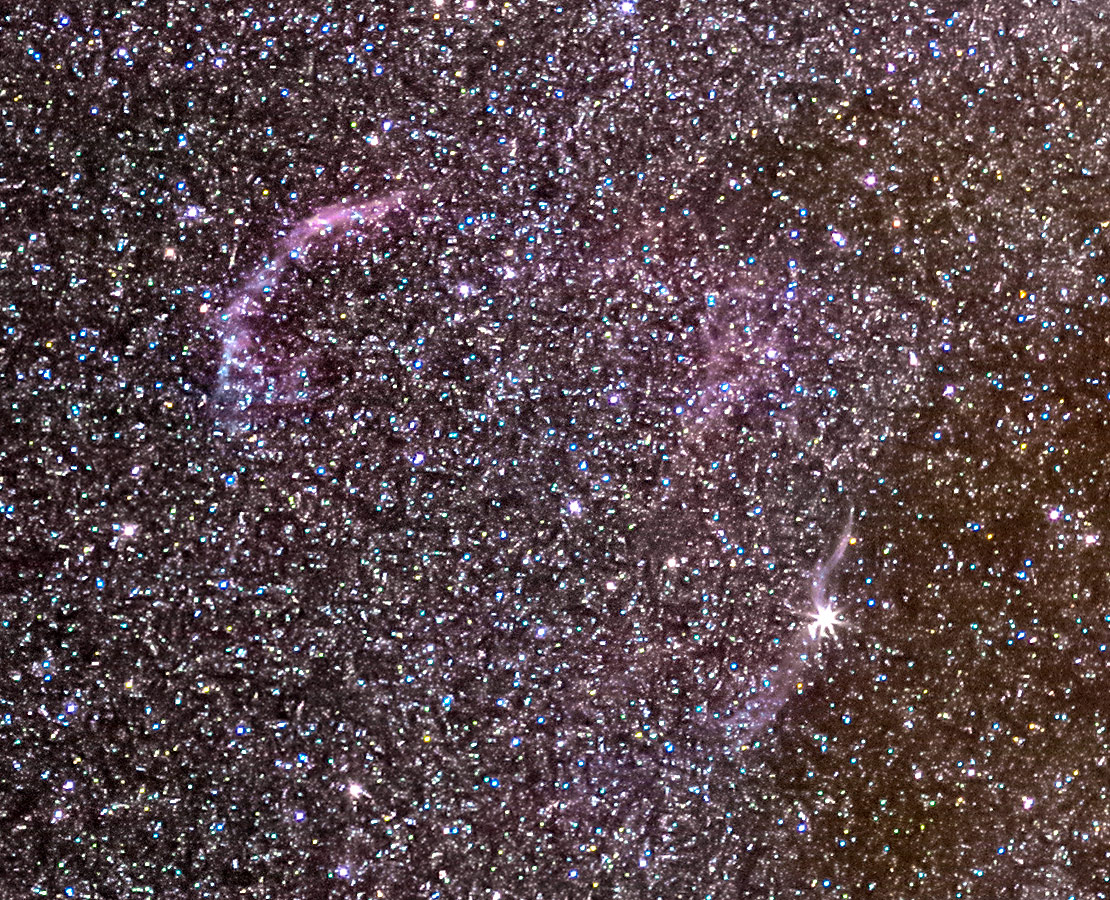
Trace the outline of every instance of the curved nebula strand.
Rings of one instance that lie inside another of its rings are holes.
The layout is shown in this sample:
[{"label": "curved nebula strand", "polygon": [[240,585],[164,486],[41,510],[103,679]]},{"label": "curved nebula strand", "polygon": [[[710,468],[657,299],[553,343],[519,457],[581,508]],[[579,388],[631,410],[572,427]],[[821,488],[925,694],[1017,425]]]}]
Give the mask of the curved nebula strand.
[{"label": "curved nebula strand", "polygon": [[848,547],[852,541],[852,527],[855,510],[853,506],[849,511],[846,522],[831,555],[818,569],[812,585],[811,598],[813,606],[811,622],[809,628],[811,635],[817,637],[831,634],[836,622],[835,597],[827,598],[827,586],[830,574],[838,568]]},{"label": "curved nebula strand", "polygon": [[[290,339],[291,335],[281,333],[279,314],[274,307],[280,299],[284,280],[291,265],[310,265],[329,239],[335,247],[383,228],[389,215],[407,209],[408,192],[397,191],[369,201],[335,203],[319,209],[297,223],[275,243],[272,255],[264,258],[256,269],[244,279],[244,283],[221,317],[223,323],[222,352],[218,375],[219,393],[224,402],[241,412],[260,405],[285,405],[301,399],[303,392],[296,386],[304,381],[308,359],[303,352],[294,351],[283,356],[275,347]],[[280,365],[274,365],[274,357],[281,357]]]},{"label": "curved nebula strand", "polygon": [[852,541],[853,507],[830,555],[818,566],[811,585],[812,610],[808,613],[810,621],[804,628],[795,622],[785,639],[776,641],[778,648],[778,659],[750,684],[746,692],[738,699],[739,709],[722,717],[726,727],[748,734],[764,731],[774,723],[781,709],[790,698],[801,693],[805,685],[805,672],[820,649],[822,639],[832,635],[837,619],[834,607],[835,599],[830,600],[825,596],[829,577],[836,571]]}]

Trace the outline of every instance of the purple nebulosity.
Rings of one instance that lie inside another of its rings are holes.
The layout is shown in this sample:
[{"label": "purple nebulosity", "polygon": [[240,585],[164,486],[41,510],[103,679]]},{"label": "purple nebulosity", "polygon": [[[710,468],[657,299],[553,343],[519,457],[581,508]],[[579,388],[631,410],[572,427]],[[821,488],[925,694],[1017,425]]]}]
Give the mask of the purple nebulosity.
[{"label": "purple nebulosity", "polygon": [[815,662],[824,639],[833,635],[837,622],[837,597],[827,595],[829,581],[836,573],[851,542],[854,510],[852,509],[836,543],[827,559],[820,563],[812,577],[809,594],[810,605],[795,610],[801,621],[791,622],[783,636],[772,639],[768,657],[773,660],[764,671],[749,676],[747,687],[737,700],[738,711],[725,716],[725,725],[748,735],[755,735],[772,725],[789,699],[802,693],[807,686],[812,684]]},{"label": "purple nebulosity", "polygon": [[550,4],[416,3],[256,4],[227,16],[218,4],[121,4],[113,16],[86,7],[49,17],[10,3],[0,100],[10,165],[0,173],[0,268],[7,286],[0,325],[0,657],[0,871],[34,896],[524,898],[1105,897],[1107,882],[1106,534],[1107,306],[1105,4],[752,2]]},{"label": "purple nebulosity", "polygon": [[245,420],[261,409],[291,407],[310,402],[334,386],[320,342],[305,323],[343,315],[329,307],[334,289],[326,276],[313,284],[311,272],[322,265],[355,266],[365,261],[356,249],[364,240],[372,246],[391,221],[408,210],[409,192],[398,190],[370,200],[346,201],[328,205],[299,221],[274,244],[273,250],[244,281],[222,315],[222,355],[219,371],[219,403],[236,419]]},{"label": "purple nebulosity", "polygon": [[811,593],[812,613],[817,616],[824,610],[835,605],[837,599],[834,595],[831,599],[827,594],[829,578],[835,574],[842,561],[845,554],[852,541],[852,532],[853,520],[855,511],[853,506],[849,511],[846,522],[830,555],[819,567],[813,580]]}]

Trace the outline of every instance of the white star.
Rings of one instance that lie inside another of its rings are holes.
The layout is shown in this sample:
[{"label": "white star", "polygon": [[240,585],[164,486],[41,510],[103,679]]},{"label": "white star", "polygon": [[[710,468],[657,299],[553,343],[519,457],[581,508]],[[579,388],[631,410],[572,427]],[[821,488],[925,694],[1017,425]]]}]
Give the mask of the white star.
[{"label": "white star", "polygon": [[808,629],[811,639],[817,639],[835,636],[835,629],[839,624],[839,618],[830,604],[818,604],[812,616]]}]

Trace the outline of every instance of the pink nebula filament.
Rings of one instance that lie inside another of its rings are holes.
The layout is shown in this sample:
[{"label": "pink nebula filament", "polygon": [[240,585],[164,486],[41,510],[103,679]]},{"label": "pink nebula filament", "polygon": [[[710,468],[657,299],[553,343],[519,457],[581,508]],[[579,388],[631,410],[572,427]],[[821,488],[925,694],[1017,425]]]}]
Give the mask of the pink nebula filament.
[{"label": "pink nebula filament", "polygon": [[299,221],[276,242],[273,255],[265,259],[245,280],[245,284],[223,315],[224,328],[219,383],[221,393],[234,399],[235,406],[241,411],[260,404],[285,404],[296,401],[302,395],[292,386],[302,379],[308,358],[293,354],[282,361],[281,371],[277,375],[264,373],[263,359],[267,337],[259,332],[252,319],[265,315],[281,286],[281,279],[294,261],[310,262],[314,254],[329,242],[336,246],[345,241],[384,226],[387,215],[406,209],[407,192],[397,191],[373,200],[356,202],[344,201],[321,208]]}]

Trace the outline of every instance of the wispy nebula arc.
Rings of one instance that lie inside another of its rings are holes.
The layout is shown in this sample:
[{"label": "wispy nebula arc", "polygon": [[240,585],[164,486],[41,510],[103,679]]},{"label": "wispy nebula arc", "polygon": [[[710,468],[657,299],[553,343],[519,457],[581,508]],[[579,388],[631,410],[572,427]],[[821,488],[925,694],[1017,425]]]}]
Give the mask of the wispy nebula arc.
[{"label": "wispy nebula arc", "polygon": [[818,568],[817,575],[813,582],[812,599],[815,609],[819,609],[826,604],[826,597],[827,585],[830,574],[838,568],[852,539],[852,527],[855,510],[853,506],[849,511],[846,521],[833,552],[827,560]]},{"label": "wispy nebula arc", "polygon": [[773,724],[783,706],[791,697],[801,693],[805,685],[805,670],[819,646],[820,640],[831,633],[835,616],[832,605],[826,598],[827,585],[830,577],[838,568],[852,540],[852,528],[855,512],[853,507],[849,512],[847,520],[829,557],[818,566],[811,585],[812,617],[808,627],[794,627],[783,640],[779,641],[780,653],[779,659],[750,684],[745,693],[739,698],[740,708],[723,720],[726,726],[751,735],[764,731]]},{"label": "wispy nebula arc", "polygon": [[329,240],[336,246],[381,228],[389,215],[407,209],[408,191],[396,191],[373,200],[354,202],[344,201],[323,207],[297,223],[275,243],[274,250],[246,278],[222,316],[223,329],[218,389],[222,398],[241,412],[258,405],[280,405],[296,402],[300,395],[293,385],[302,378],[308,359],[295,354],[283,360],[279,371],[268,371],[264,361],[268,341],[274,341],[274,335],[263,334],[256,323],[265,317],[279,294],[283,277],[294,263],[312,263],[314,254]]}]

